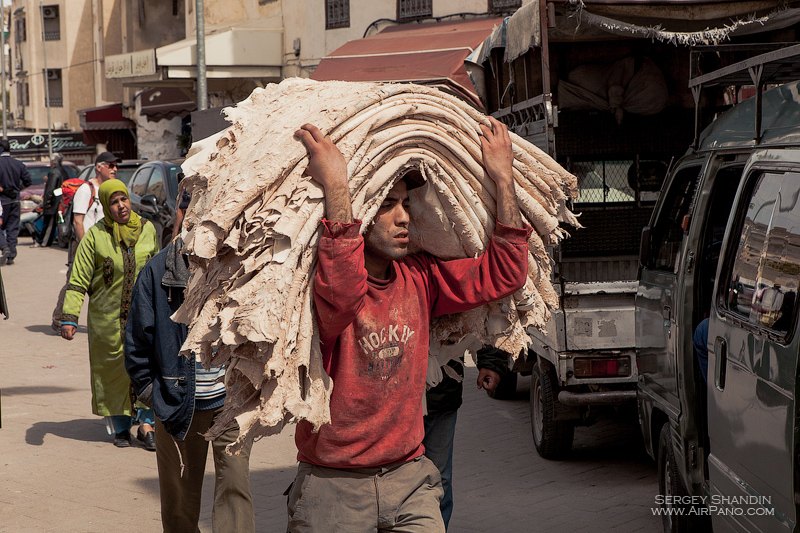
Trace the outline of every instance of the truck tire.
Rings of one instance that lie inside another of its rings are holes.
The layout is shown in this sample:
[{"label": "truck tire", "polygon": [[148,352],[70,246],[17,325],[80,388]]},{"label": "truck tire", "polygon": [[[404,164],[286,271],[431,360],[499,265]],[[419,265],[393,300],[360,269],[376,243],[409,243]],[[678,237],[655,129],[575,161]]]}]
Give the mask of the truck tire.
[{"label": "truck tire", "polygon": [[555,416],[558,405],[557,399],[558,389],[555,375],[552,369],[543,371],[535,364],[531,377],[530,405],[532,434],[535,447],[541,457],[547,459],[559,459],[570,453],[574,434],[574,426],[572,422],[555,420]]},{"label": "truck tire", "polygon": [[497,400],[514,400],[516,396],[518,377],[518,373],[509,371],[501,378],[500,382],[493,393],[490,394],[490,397]]},{"label": "truck tire", "polygon": [[[659,495],[666,497],[682,497],[690,495],[682,482],[671,439],[669,423],[664,423],[661,428],[659,435],[658,450],[658,471]],[[709,526],[705,530],[710,531],[710,524],[704,524],[698,519],[693,520],[692,515],[688,515],[690,506],[675,504],[661,503],[662,513],[662,525],[665,533],[686,533],[696,531],[703,531],[706,525]],[[684,514],[669,514],[668,508],[677,509],[683,507],[685,511],[677,511]]]}]

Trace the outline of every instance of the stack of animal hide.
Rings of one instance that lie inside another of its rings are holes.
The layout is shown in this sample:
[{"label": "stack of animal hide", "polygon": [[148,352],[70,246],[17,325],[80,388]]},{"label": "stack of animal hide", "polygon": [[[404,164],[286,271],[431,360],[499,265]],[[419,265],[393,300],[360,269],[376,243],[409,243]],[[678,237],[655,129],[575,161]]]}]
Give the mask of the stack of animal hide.
[{"label": "stack of animal hide", "polygon": [[[286,422],[306,419],[316,428],[330,420],[329,399],[333,384],[323,369],[312,303],[312,283],[324,204],[322,187],[303,174],[308,162],[306,151],[293,134],[303,123],[313,123],[332,139],[347,160],[354,215],[366,230],[393,183],[409,169],[417,169],[427,182],[411,192],[411,248],[447,259],[480,255],[492,233],[495,219],[495,186],[482,167],[479,123],[488,123],[485,116],[460,100],[434,88],[409,84],[348,83],[292,79],[254,91],[249,98],[225,112],[232,125],[222,133],[195,144],[184,168],[192,198],[185,220],[192,273],[184,303],[174,318],[191,326],[183,353],[195,352],[208,365],[226,364],[228,393],[224,412],[210,432],[214,436],[235,417],[242,431],[238,442],[279,431]],[[540,149],[512,134],[516,193],[524,218],[535,230],[530,239],[528,282],[517,294],[489,306],[436,321],[431,331],[433,383],[441,363],[486,343],[517,355],[528,344],[527,327],[542,327],[558,300],[550,281],[551,265],[547,249],[565,235],[559,223],[579,225],[564,203],[576,190],[576,180]]]}]

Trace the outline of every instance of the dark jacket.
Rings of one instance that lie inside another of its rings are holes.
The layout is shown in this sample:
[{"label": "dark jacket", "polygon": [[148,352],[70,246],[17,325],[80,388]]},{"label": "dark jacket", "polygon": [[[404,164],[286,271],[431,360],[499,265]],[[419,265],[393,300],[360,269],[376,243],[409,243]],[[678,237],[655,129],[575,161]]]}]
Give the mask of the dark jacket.
[{"label": "dark jacket", "polygon": [[189,276],[185,257],[180,253],[183,243],[177,238],[150,260],[140,273],[134,287],[125,337],[125,365],[132,382],[137,399],[153,408],[156,416],[170,434],[181,440],[185,438],[193,415],[195,404],[195,356],[187,357],[181,356],[179,351],[187,336],[187,326],[172,321],[170,317],[183,302],[183,293]]},{"label": "dark jacket", "polygon": [[29,172],[24,164],[18,160],[8,155],[4,154],[0,156],[0,185],[3,191],[0,195],[0,201],[5,204],[18,200],[19,192],[23,189],[30,186],[32,182]]},{"label": "dark jacket", "polygon": [[42,207],[44,215],[55,215],[57,211],[60,202],[60,198],[55,196],[55,190],[61,188],[63,182],[68,176],[62,164],[60,163],[52,167],[48,175],[44,190]]},{"label": "dark jacket", "polygon": [[[451,361],[447,364],[457,372],[463,379],[458,381],[444,373],[442,381],[436,386],[426,391],[426,406],[429,414],[458,410],[462,403],[463,383],[464,372],[462,361]],[[477,365],[479,369],[485,368],[495,371],[502,377],[508,372],[508,353],[492,347],[484,347],[477,352]]]}]

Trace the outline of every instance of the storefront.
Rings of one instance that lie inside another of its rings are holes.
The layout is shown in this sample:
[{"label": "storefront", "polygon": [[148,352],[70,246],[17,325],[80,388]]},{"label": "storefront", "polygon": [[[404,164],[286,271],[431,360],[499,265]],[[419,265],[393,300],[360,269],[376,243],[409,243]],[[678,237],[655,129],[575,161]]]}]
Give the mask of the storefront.
[{"label": "storefront", "polygon": [[[92,161],[96,153],[95,147],[85,144],[83,138],[83,132],[59,132],[51,134],[53,153],[61,153],[65,159],[78,164],[87,164]],[[11,133],[8,138],[12,156],[24,160],[47,160],[49,156],[47,132],[19,135]]]}]

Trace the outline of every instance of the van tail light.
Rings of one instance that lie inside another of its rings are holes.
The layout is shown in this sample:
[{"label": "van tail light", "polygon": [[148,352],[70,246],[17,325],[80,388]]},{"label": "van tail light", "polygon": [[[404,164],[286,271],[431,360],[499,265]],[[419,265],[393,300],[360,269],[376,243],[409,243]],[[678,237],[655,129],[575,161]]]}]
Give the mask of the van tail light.
[{"label": "van tail light", "polygon": [[625,377],[630,376],[631,372],[630,358],[598,358],[578,357],[573,360],[574,377],[581,378],[616,377]]}]

